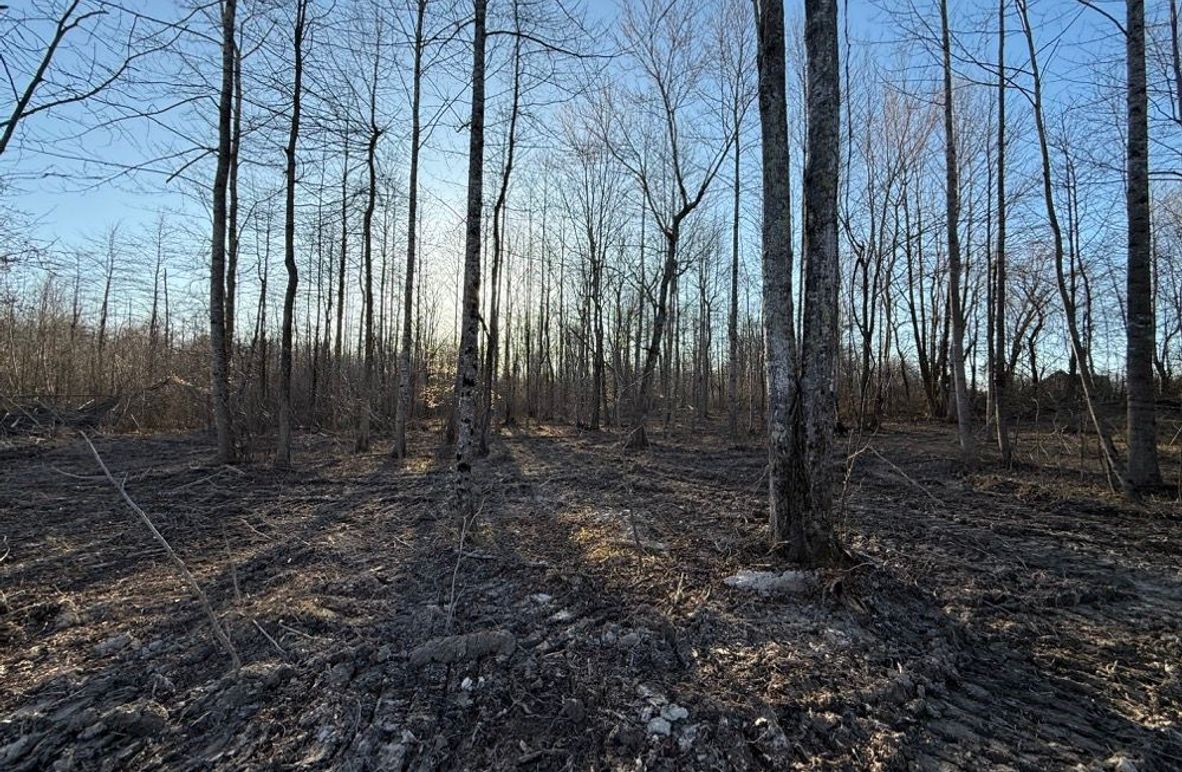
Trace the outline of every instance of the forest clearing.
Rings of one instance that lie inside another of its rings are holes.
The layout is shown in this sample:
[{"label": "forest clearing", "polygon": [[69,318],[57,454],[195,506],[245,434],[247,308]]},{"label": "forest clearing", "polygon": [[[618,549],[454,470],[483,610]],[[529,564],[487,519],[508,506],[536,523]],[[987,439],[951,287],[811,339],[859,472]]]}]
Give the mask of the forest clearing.
[{"label": "forest clearing", "polygon": [[[1045,463],[1012,473],[959,474],[949,460],[956,438],[946,425],[899,425],[867,439],[845,492],[844,537],[859,563],[765,595],[726,584],[740,570],[783,570],[766,549],[762,454],[757,447],[681,433],[641,456],[621,453],[618,436],[542,426],[505,433],[481,464],[487,492],[467,531],[437,505],[448,485],[447,461],[420,454],[400,468],[381,455],[354,456],[332,435],[301,440],[302,472],[282,474],[262,465],[218,466],[208,441],[188,435],[103,438],[95,446],[197,575],[244,660],[240,679],[159,547],[129,513],[80,440],[4,451],[0,474],[7,520],[3,626],[0,749],[5,769],[135,768],[534,769],[782,769],[805,768],[1171,769],[1181,764],[1182,516],[1174,503],[1134,508],[1110,493],[1093,471],[1082,484],[1062,436],[1025,437],[1045,448]],[[447,632],[507,631],[516,642],[511,656],[412,668],[409,652]]]},{"label": "forest clearing", "polygon": [[1182,0],[19,0],[0,9],[0,772],[246,770],[647,772],[781,770],[1173,772],[1182,764]]}]

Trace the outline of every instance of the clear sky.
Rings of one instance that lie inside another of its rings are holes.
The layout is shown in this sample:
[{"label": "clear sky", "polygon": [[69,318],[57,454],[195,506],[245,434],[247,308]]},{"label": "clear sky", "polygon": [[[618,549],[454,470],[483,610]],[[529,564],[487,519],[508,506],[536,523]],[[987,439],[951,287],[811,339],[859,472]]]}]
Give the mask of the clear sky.
[{"label": "clear sky", "polygon": [[[163,148],[176,152],[182,143],[169,127],[169,121],[188,121],[190,113],[182,110],[152,121],[138,120],[124,124],[119,131],[86,130],[95,113],[81,106],[64,108],[51,115],[34,116],[21,134],[26,141],[15,143],[0,161],[0,172],[8,182],[7,198],[38,220],[42,235],[69,241],[99,232],[116,221],[131,225],[152,221],[160,208],[201,213],[186,182],[165,177],[183,165],[180,160],[162,158],[132,173],[119,174],[121,168],[142,165]],[[1082,67],[1092,68],[1109,45],[1111,23],[1074,0],[1042,0],[1031,4],[1038,35],[1047,45],[1042,65],[1047,73],[1048,102],[1058,98],[1089,98],[1090,74],[1081,72]],[[847,14],[851,53],[855,59],[867,48],[880,51],[903,40],[914,40],[938,19],[908,12],[909,3],[898,0],[842,0],[839,8]],[[967,60],[969,55],[988,56],[989,35],[997,24],[983,4],[952,4],[965,14],[954,20],[966,54],[959,65],[967,77],[981,77],[984,71]],[[447,156],[458,148],[447,142],[447,153],[426,154],[427,174],[446,188],[461,182],[464,166]],[[618,0],[585,0],[591,18],[606,21],[618,12]],[[183,126],[181,133],[194,144],[212,144],[211,123]],[[925,53],[919,50],[899,64],[923,76]],[[1016,63],[1024,60],[1015,19],[1011,21],[1010,47]],[[131,6],[163,16],[167,2],[140,0]],[[210,163],[199,163],[187,170],[196,181],[211,175]],[[0,111],[11,110],[11,92],[0,93]],[[141,75],[150,75],[158,57],[143,62]],[[189,38],[184,45],[200,53],[202,44]],[[44,39],[49,27],[43,24],[33,32]],[[798,16],[801,10],[788,2],[789,17]],[[448,76],[446,87],[454,91],[461,86]],[[1121,13],[1120,3],[1103,3],[1115,13]],[[91,48],[108,57],[112,49]],[[163,95],[157,94],[154,101],[163,103]],[[178,5],[170,13],[181,14]],[[923,11],[923,1],[914,4]]]}]

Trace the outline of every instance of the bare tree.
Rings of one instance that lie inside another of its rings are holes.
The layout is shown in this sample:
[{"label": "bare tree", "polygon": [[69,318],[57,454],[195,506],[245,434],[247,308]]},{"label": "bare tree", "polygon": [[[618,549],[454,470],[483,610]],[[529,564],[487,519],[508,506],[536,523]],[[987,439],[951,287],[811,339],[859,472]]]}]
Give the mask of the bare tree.
[{"label": "bare tree", "polygon": [[300,132],[301,102],[303,87],[304,44],[309,0],[297,0],[293,32],[293,83],[290,124],[285,153],[285,203],[284,256],[288,279],[284,299],[281,335],[278,436],[275,464],[278,468],[288,468],[291,464],[292,407],[291,403],[294,305],[298,282],[298,269],[295,253],[295,227],[296,151]]},{"label": "bare tree", "polygon": [[804,249],[808,257],[805,274],[800,391],[802,404],[803,434],[807,483],[796,533],[790,535],[788,558],[810,565],[833,563],[841,557],[833,520],[833,466],[832,449],[836,418],[835,380],[838,339],[838,196],[840,169],[840,118],[841,112],[837,0],[805,0],[805,40],[808,84],[806,92],[807,143],[804,176]]},{"label": "bare tree", "polygon": [[368,132],[366,148],[366,165],[368,177],[365,209],[363,217],[362,236],[364,278],[364,353],[362,387],[358,397],[359,423],[354,449],[360,452],[369,450],[373,400],[372,395],[375,346],[374,327],[373,252],[373,220],[376,206],[377,186],[376,153],[382,131],[377,122],[378,88],[382,46],[381,36],[382,30],[381,17],[376,15],[372,69],[368,95]]},{"label": "bare tree", "polygon": [[418,236],[418,188],[419,158],[421,147],[421,101],[423,61],[425,42],[424,26],[428,0],[415,0],[416,7],[413,52],[411,115],[412,125],[410,143],[405,286],[399,364],[399,392],[396,410],[392,454],[395,458],[405,458],[407,454],[406,430],[412,405],[412,386],[411,359],[416,260]]},{"label": "bare tree", "polygon": [[723,86],[735,139],[733,150],[732,209],[730,288],[728,316],[728,354],[727,377],[728,427],[731,436],[737,436],[739,403],[738,388],[740,374],[739,349],[739,307],[740,231],[742,128],[748,110],[756,95],[750,80],[751,60],[749,28],[740,21],[742,9],[740,0],[732,0],[724,6],[724,22],[720,29],[720,54],[723,60],[724,74]]},{"label": "bare tree", "polygon": [[1144,0],[1126,0],[1126,32],[1127,102],[1126,204],[1128,223],[1126,358],[1128,395],[1127,406],[1128,458],[1127,483],[1135,489],[1144,489],[1160,486],[1162,479],[1158,464],[1153,359],[1156,350],[1153,293],[1150,203],[1148,105],[1146,73]]},{"label": "bare tree", "polygon": [[469,127],[469,158],[464,256],[464,267],[460,338],[457,366],[456,413],[456,495],[462,513],[466,518],[475,511],[475,492],[472,477],[472,465],[477,449],[476,389],[478,376],[477,359],[477,339],[480,316],[480,280],[481,228],[483,201],[484,123],[485,111],[485,57],[487,0],[474,0],[473,31],[473,57],[471,87],[471,111]]},{"label": "bare tree", "polygon": [[[664,254],[657,284],[653,322],[644,357],[637,398],[635,423],[626,446],[638,450],[648,446],[646,427],[655,372],[670,315],[670,302],[678,275],[685,270],[678,249],[689,216],[699,207],[737,138],[728,126],[722,138],[702,138],[705,121],[711,113],[698,102],[703,77],[702,54],[693,39],[696,25],[703,21],[703,12],[682,5],[675,13],[665,2],[642,0],[638,9],[629,6],[624,29],[625,39],[640,70],[643,92],[635,95],[637,101],[651,107],[653,120],[659,125],[660,151],[651,153],[616,105],[607,103],[598,112],[599,130],[609,150],[639,184],[648,211],[664,236]],[[707,146],[701,158],[695,155],[695,134],[702,139],[696,146]],[[653,157],[659,157],[662,169],[649,168]],[[640,132],[648,126],[642,119]]]},{"label": "bare tree", "polygon": [[1042,187],[1048,222],[1052,236],[1057,283],[1064,308],[1072,351],[1077,363],[1079,378],[1086,407],[1098,437],[1110,478],[1124,490],[1128,490],[1124,469],[1112,439],[1111,429],[1099,410],[1095,399],[1095,382],[1090,362],[1078,328],[1075,298],[1068,288],[1064,261],[1065,255],[1063,234],[1053,194],[1053,177],[1048,136],[1043,111],[1041,72],[1033,32],[1029,17],[1027,0],[1016,0],[1026,42],[1032,83],[1031,98],[1042,167]]},{"label": "bare tree", "polygon": [[222,73],[219,105],[217,161],[212,194],[212,248],[210,282],[210,310],[211,390],[217,439],[218,458],[221,463],[233,463],[236,455],[229,399],[229,381],[226,334],[226,262],[227,186],[232,158],[233,98],[236,57],[235,28],[236,0],[222,0]]},{"label": "bare tree", "polygon": [[837,205],[840,109],[836,4],[834,0],[806,0],[806,36],[808,95],[807,165],[805,171],[805,247],[809,252],[805,281],[805,344],[799,355],[793,325],[791,204],[784,43],[784,15],[781,0],[763,0],[757,4],[759,103],[762,130],[764,314],[769,421],[769,513],[772,544],[791,560],[812,566],[832,562],[840,554],[832,521],[831,448],[835,419],[834,374],[837,340]]},{"label": "bare tree", "polygon": [[992,402],[995,416],[998,445],[1003,464],[1009,466],[1012,460],[1012,445],[1010,441],[1007,390],[1010,379],[1010,372],[1006,365],[1006,319],[1007,313],[1006,237],[1007,215],[1006,182],[1006,104],[1007,72],[1005,62],[1005,45],[1007,0],[998,0],[998,63],[997,92],[998,119],[997,132],[997,174],[996,191],[997,221],[993,289],[993,313]]},{"label": "bare tree", "polygon": [[964,314],[960,284],[963,272],[959,232],[960,224],[960,184],[957,151],[957,138],[954,132],[954,116],[951,56],[951,40],[948,18],[947,0],[940,0],[942,47],[946,188],[946,217],[949,276],[948,290],[951,325],[950,355],[960,449],[962,461],[969,466],[976,462],[976,452],[972,424],[972,410],[965,374],[964,339]]}]

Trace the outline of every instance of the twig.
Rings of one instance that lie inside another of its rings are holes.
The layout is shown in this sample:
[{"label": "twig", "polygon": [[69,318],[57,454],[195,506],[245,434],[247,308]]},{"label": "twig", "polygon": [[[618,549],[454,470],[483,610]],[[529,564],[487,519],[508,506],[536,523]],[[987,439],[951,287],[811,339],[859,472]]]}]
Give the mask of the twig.
[{"label": "twig", "polygon": [[237,574],[228,540],[223,529],[223,540],[228,564],[230,571],[236,604],[240,607],[244,604],[237,578]]},{"label": "twig", "polygon": [[456,602],[456,589],[460,567],[464,554],[464,545],[470,524],[478,518],[483,510],[485,501],[483,498],[477,510],[470,518],[466,517],[463,520],[456,560],[451,581],[447,616],[444,630],[445,634],[450,633]]},{"label": "twig", "polygon": [[944,502],[938,498],[908,475],[899,467],[880,453],[876,448],[868,445],[869,450],[876,456],[890,466],[894,471],[936,503],[941,506],[945,506]]},{"label": "twig", "polygon": [[235,673],[241,669],[241,660],[231,640],[213,610],[206,595],[186,565],[159,531],[148,516],[127,493],[123,485],[111,473],[95,447],[84,431],[79,431],[106,477],[117,490],[125,502],[139,517],[173,562],[184,581],[189,584],[201,603],[203,609],[210,621],[215,635],[230,655]]},{"label": "twig", "polygon": [[286,657],[286,652],[271,635],[269,635],[256,619],[252,618],[251,620],[254,625],[265,638],[282,654]]}]

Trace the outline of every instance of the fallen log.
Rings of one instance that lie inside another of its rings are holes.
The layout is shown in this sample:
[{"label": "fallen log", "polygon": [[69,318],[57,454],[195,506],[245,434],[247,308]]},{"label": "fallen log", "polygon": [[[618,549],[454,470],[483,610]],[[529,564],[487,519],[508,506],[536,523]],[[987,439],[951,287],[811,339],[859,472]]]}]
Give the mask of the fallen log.
[{"label": "fallen log", "polygon": [[480,659],[492,655],[508,657],[516,650],[516,639],[514,635],[506,631],[497,630],[450,636],[433,639],[413,649],[409,656],[410,667],[419,668],[433,663],[442,664],[451,664]]}]

